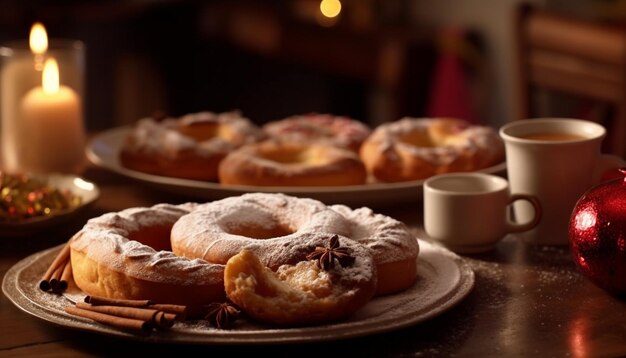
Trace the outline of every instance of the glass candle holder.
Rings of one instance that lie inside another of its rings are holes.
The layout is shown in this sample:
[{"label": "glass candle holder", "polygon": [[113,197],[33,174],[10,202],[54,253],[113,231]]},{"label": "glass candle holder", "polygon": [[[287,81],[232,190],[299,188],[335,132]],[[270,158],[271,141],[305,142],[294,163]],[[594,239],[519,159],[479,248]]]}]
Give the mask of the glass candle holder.
[{"label": "glass candle holder", "polygon": [[[85,47],[82,42],[73,40],[50,39],[47,51],[39,56],[31,52],[27,41],[10,43],[0,47],[0,147],[2,170],[12,173],[78,173],[83,170],[85,161],[84,149],[85,141],[84,119],[85,73]],[[58,87],[46,87],[43,82],[43,72],[47,59],[55,59],[58,66],[56,83]]]}]

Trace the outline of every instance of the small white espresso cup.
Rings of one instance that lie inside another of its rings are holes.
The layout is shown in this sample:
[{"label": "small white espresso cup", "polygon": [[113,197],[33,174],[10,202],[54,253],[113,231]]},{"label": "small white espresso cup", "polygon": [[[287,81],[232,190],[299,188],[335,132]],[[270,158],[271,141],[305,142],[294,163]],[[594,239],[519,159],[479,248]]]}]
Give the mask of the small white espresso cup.
[{"label": "small white espresso cup", "polygon": [[[491,250],[499,240],[509,233],[526,231],[536,226],[541,218],[541,207],[535,196],[521,194],[511,194],[507,180],[497,176],[479,173],[452,173],[434,176],[426,180],[423,187],[424,195],[424,228],[428,236],[440,242],[457,253],[475,253]],[[520,223],[513,222],[509,217],[510,209],[509,205],[516,201],[527,201],[536,210],[530,220]]]},{"label": "small white espresso cup", "polygon": [[[573,209],[580,196],[594,184],[599,182],[601,177],[608,169],[623,167],[626,163],[620,158],[613,155],[601,154],[601,143],[606,133],[605,128],[599,124],[585,120],[561,118],[539,118],[514,121],[500,128],[500,134],[505,144],[508,179],[513,192],[523,192],[539,197],[544,212],[542,222],[534,229],[521,234],[522,239],[530,243],[542,245],[568,245],[568,222]],[[514,216],[521,221],[530,220],[533,214],[532,207],[526,203],[521,202],[514,205]]]}]

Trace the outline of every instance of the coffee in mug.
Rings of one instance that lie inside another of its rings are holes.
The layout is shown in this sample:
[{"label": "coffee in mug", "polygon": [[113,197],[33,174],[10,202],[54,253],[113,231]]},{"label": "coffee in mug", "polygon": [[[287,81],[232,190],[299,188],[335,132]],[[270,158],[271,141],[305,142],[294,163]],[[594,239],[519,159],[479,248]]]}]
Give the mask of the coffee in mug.
[{"label": "coffee in mug", "polygon": [[[513,192],[524,193],[535,196],[540,200],[544,212],[542,222],[535,228],[520,235],[529,243],[548,245],[568,245],[568,222],[575,204],[581,195],[594,184],[599,182],[602,175],[610,169],[615,169],[626,165],[622,159],[613,155],[601,154],[601,143],[606,134],[605,128],[597,123],[579,119],[557,118],[539,118],[514,121],[502,126],[499,132],[505,143],[507,170],[507,177]],[[533,207],[523,202],[514,203],[514,211],[516,218],[523,221],[530,220],[534,214]]]},{"label": "coffee in mug", "polygon": [[520,136],[520,138],[532,140],[547,141],[571,141],[582,140],[586,137],[575,134],[569,133],[560,133],[540,132],[537,133],[531,133],[526,135]]}]

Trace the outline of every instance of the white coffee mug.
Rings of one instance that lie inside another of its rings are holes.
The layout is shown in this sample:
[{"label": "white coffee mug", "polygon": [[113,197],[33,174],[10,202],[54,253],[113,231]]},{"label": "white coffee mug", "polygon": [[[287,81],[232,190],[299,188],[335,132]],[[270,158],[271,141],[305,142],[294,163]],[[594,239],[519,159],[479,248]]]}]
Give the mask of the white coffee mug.
[{"label": "white coffee mug", "polygon": [[[508,182],[504,178],[493,175],[478,173],[452,173],[434,176],[426,180],[423,187],[424,195],[424,228],[428,236],[440,242],[452,250],[459,253],[475,253],[493,249],[496,243],[508,233],[520,232],[528,230],[534,227],[539,223],[541,216],[541,207],[536,197],[523,194],[511,194]],[[519,223],[513,222],[509,216],[510,211],[509,205],[516,201],[527,201],[536,210],[530,220]]]},{"label": "white coffee mug", "polygon": [[[528,193],[539,198],[544,212],[542,222],[535,228],[521,235],[524,240],[530,243],[545,245],[568,245],[568,222],[575,204],[581,195],[595,183],[599,182],[600,178],[608,169],[623,167],[626,163],[620,158],[613,155],[601,154],[601,143],[606,134],[605,128],[594,122],[576,119],[558,118],[539,118],[514,121],[501,127],[500,134],[505,143],[507,170],[507,175],[512,191]],[[529,220],[533,214],[532,206],[522,202],[514,205],[515,217],[522,221]]]}]

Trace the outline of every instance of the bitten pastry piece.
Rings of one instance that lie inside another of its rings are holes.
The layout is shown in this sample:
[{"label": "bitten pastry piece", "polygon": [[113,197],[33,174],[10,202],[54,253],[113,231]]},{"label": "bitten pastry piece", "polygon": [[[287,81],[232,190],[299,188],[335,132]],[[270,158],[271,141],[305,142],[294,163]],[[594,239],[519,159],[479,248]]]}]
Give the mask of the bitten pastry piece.
[{"label": "bitten pastry piece", "polygon": [[[226,292],[229,298],[243,309],[247,315],[259,321],[278,325],[299,326],[340,320],[350,316],[366,304],[374,294],[376,285],[376,269],[366,248],[342,237],[341,241],[352,258],[351,262],[333,262],[332,267],[328,267],[328,259],[318,258],[314,260],[304,260],[292,265],[283,265],[275,272],[263,265],[256,255],[247,249],[229,259],[224,276]],[[324,259],[327,264],[320,264]],[[319,245],[318,250],[324,248]],[[331,262],[336,259],[330,257]]]},{"label": "bitten pastry piece", "polygon": [[245,144],[256,142],[264,138],[265,134],[251,122],[236,111],[217,114],[210,112],[202,112],[191,114],[178,118],[168,118],[160,122],[152,118],[146,118],[139,120],[128,135],[121,148],[120,157],[121,164],[125,167],[134,170],[158,175],[205,181],[216,181],[219,162],[231,151]]},{"label": "bitten pastry piece", "polygon": [[367,173],[365,167],[356,153],[350,150],[321,143],[270,141],[244,146],[226,156],[219,166],[219,179],[222,184],[264,186],[340,186],[365,184]]},{"label": "bitten pastry piece", "polygon": [[263,130],[272,137],[283,140],[287,140],[300,143],[307,142],[321,143],[350,149],[357,152],[362,143],[370,133],[371,129],[363,123],[352,118],[327,114],[310,113],[303,115],[297,115],[282,119],[270,122],[263,126]]},{"label": "bitten pastry piece", "polygon": [[418,241],[403,223],[365,207],[354,210],[344,205],[328,206],[316,200],[275,193],[249,193],[236,197],[231,197],[198,206],[193,212],[180,218],[173,226],[171,237],[172,249],[177,255],[224,264],[243,249],[252,250],[264,264],[275,271],[280,265],[296,263],[311,246],[306,242],[335,234],[345,237],[367,247],[373,255],[379,278],[376,291],[379,295],[398,292],[411,286],[415,281],[417,274]]},{"label": "bitten pastry piece", "polygon": [[407,117],[395,122],[386,123],[378,126],[361,147],[360,156],[371,175],[380,182],[397,182],[424,179],[433,175],[451,172],[464,172],[482,169],[501,163],[504,159],[504,144],[492,127],[472,125],[462,120],[447,118],[411,118]]}]

